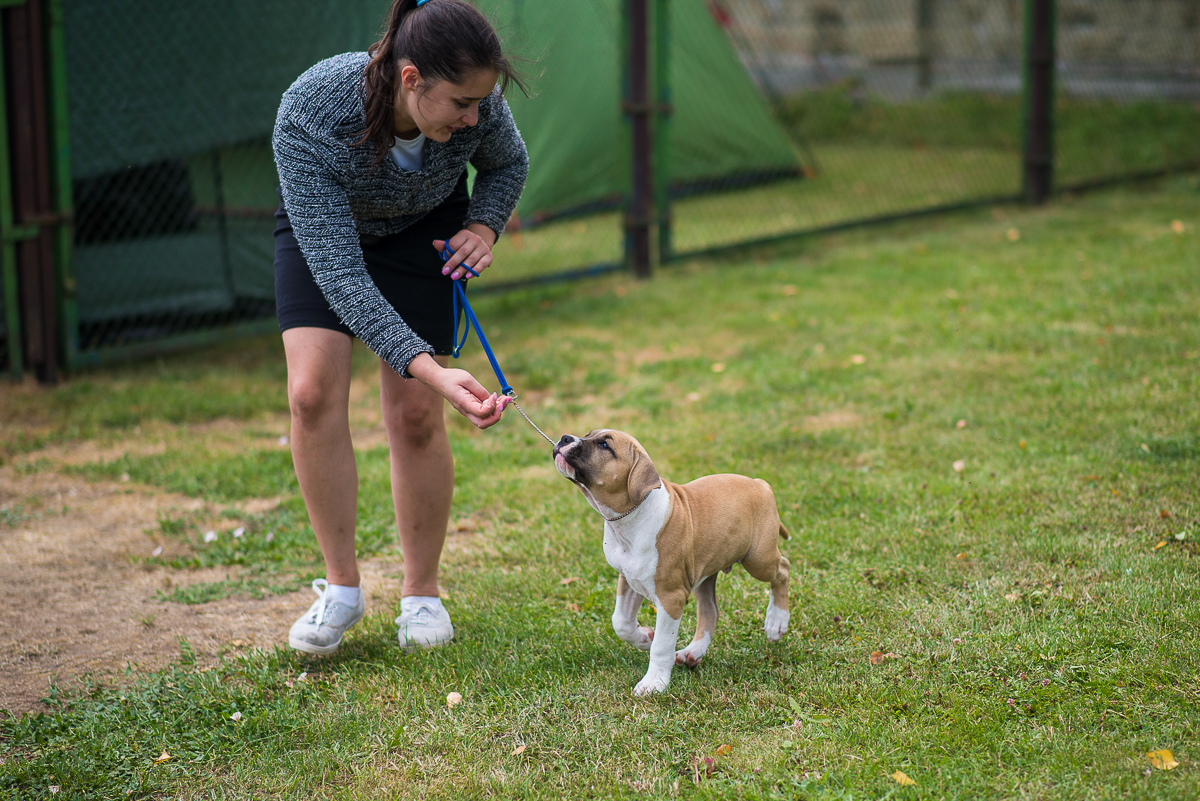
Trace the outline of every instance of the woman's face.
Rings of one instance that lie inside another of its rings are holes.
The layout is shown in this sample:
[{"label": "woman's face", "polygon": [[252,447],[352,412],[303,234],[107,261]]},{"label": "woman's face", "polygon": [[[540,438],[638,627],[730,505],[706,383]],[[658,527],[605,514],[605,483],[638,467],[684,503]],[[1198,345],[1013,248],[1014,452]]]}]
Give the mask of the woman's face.
[{"label": "woman's face", "polygon": [[481,71],[468,75],[462,83],[443,81],[431,83],[424,80],[415,66],[409,64],[402,67],[396,101],[394,107],[394,134],[403,138],[414,138],[418,131],[431,140],[445,143],[456,130],[477,124],[480,101],[492,92],[498,79],[497,72]]}]

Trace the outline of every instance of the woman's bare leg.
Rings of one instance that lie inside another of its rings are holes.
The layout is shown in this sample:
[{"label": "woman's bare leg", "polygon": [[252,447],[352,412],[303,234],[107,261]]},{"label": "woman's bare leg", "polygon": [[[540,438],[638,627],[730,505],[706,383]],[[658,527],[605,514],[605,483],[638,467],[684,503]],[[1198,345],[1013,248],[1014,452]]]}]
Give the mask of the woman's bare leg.
[{"label": "woman's bare leg", "polygon": [[[453,460],[445,423],[443,398],[418,381],[403,379],[385,363],[381,363],[381,405],[390,448],[392,492],[404,561],[402,596],[438,596],[438,570],[450,513],[454,480]],[[445,366],[449,360],[445,357],[435,357],[440,365]]]},{"label": "woman's bare leg", "polygon": [[355,554],[355,531],[358,479],[348,420],[349,389],[351,374],[352,338],[343,333],[327,329],[306,327],[289,329],[283,333],[288,373],[288,393],[291,416],[291,445],[296,474],[311,522],[326,563],[326,578],[330,584],[355,587],[361,584]]}]

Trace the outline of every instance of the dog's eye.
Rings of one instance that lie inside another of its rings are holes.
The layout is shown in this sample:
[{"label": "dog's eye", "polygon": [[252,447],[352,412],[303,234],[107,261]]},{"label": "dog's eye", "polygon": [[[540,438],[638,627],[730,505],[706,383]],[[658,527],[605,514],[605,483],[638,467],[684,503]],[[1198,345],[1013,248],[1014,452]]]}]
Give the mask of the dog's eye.
[{"label": "dog's eye", "polygon": [[598,447],[605,450],[610,450],[609,442],[603,440],[598,443]]}]

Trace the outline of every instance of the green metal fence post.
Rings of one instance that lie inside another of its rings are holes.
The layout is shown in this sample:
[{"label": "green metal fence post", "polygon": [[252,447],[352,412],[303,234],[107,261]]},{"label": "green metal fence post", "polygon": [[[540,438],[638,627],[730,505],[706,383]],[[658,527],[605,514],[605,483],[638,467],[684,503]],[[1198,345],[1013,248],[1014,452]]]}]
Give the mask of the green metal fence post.
[{"label": "green metal fence post", "polygon": [[64,28],[63,0],[47,0],[45,11],[47,112],[49,117],[51,183],[56,220],[54,234],[55,287],[58,308],[59,336],[62,362],[68,370],[78,363],[80,350],[76,284],[73,260],[74,223],[67,88],[66,51]]},{"label": "green metal fence post", "polygon": [[650,98],[650,0],[624,0],[623,50],[624,92],[623,110],[629,122],[631,142],[631,186],[625,216],[625,258],[637,278],[648,278],[651,273],[651,230],[653,222],[653,135],[652,126],[653,104]]},{"label": "green metal fence post", "polygon": [[6,330],[7,372],[12,379],[19,379],[23,372],[22,335],[19,303],[15,245],[18,238],[14,225],[10,146],[8,134],[9,125],[8,104],[6,89],[8,79],[5,70],[5,36],[3,8],[19,4],[11,0],[0,0],[0,280],[2,284]]},{"label": "green metal fence post", "polygon": [[1053,185],[1053,124],[1056,23],[1056,0],[1025,0],[1025,57],[1023,75],[1024,115],[1024,156],[1023,191],[1027,202],[1041,205],[1047,198]]},{"label": "green metal fence post", "polygon": [[670,193],[671,175],[670,147],[671,143],[671,116],[670,49],[671,31],[670,0],[654,0],[655,49],[654,53],[655,67],[654,71],[656,112],[654,171],[659,263],[666,264],[672,258],[672,226]]}]

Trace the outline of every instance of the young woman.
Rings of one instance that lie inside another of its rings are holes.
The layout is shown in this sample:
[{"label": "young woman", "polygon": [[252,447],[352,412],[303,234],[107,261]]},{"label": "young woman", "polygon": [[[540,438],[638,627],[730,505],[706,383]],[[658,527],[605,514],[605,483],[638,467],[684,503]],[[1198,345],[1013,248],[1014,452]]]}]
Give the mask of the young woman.
[{"label": "young woman", "polygon": [[[452,623],[438,596],[438,569],[453,492],[453,462],[443,416],[443,400],[481,429],[497,423],[507,403],[465,371],[446,367],[453,340],[452,281],[465,275],[464,264],[481,273],[493,263],[491,249],[517,204],[527,173],[527,152],[501,93],[511,82],[520,85],[487,19],[462,0],[394,0],[384,37],[367,52],[332,57],[307,70],[284,94],[272,139],[281,186],[275,257],[277,310],[286,355],[294,467],[326,567],[326,578],[312,582],[318,601],[290,628],[289,646],[314,654],[335,652],[344,634],[366,611],[355,554],[357,475],[348,422],[352,337],[358,337],[381,358],[381,406],[389,443],[392,491],[404,562],[399,639],[407,649],[443,644],[453,637]],[[478,169],[471,196],[467,196],[467,162]],[[443,264],[438,253],[447,242],[455,255]]]}]

